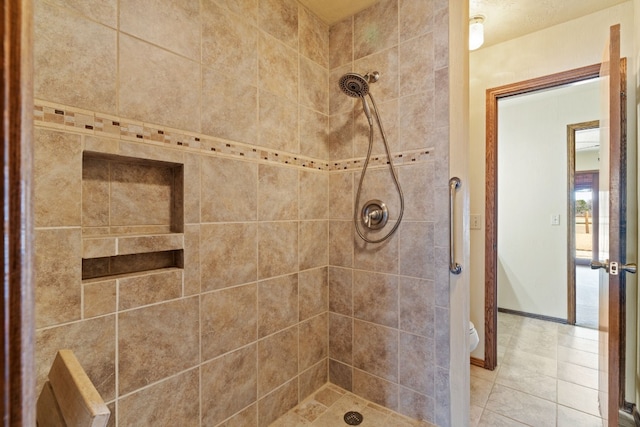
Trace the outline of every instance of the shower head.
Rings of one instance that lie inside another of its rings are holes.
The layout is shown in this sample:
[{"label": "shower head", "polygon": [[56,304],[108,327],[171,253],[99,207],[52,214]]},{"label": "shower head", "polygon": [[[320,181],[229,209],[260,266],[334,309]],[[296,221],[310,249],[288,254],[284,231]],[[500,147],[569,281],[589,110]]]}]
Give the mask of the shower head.
[{"label": "shower head", "polygon": [[369,83],[367,79],[359,74],[355,73],[347,73],[341,77],[339,81],[339,85],[342,91],[348,96],[357,98],[360,97],[364,97],[368,93],[369,89]]}]

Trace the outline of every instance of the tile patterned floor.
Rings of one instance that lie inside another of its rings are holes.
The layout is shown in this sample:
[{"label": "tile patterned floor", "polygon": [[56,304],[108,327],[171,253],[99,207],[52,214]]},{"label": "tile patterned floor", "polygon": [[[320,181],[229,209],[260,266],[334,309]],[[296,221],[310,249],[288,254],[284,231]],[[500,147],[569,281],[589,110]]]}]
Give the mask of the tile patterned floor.
[{"label": "tile patterned floor", "polygon": [[471,427],[528,426],[561,427],[603,427],[603,421],[599,416],[597,396],[598,370],[598,334],[597,330],[542,321],[499,312],[498,319],[498,369],[491,371],[471,366]]},{"label": "tile patterned floor", "polygon": [[433,427],[432,424],[408,418],[361,398],[333,384],[326,384],[317,392],[270,425],[270,427],[301,427],[305,426],[316,427],[334,427],[349,426],[343,419],[346,412],[351,411],[360,412],[363,416],[363,420],[359,427]]}]

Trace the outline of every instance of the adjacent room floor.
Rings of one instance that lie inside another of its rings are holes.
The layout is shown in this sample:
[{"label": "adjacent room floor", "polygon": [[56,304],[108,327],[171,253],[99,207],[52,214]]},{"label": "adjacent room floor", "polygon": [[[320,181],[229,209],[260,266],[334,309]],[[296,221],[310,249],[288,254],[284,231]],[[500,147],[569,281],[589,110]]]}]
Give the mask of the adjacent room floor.
[{"label": "adjacent room floor", "polygon": [[493,371],[471,366],[471,427],[493,427],[498,426],[603,427],[603,421],[599,416],[597,395],[598,377],[598,330],[543,321],[504,313],[498,313],[498,367]]}]

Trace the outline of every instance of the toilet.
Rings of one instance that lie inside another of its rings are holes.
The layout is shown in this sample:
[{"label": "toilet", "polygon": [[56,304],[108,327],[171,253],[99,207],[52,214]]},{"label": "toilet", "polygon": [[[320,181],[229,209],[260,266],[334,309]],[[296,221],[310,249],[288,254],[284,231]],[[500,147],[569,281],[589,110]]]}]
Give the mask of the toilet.
[{"label": "toilet", "polygon": [[470,320],[469,325],[469,350],[470,352],[474,351],[477,346],[479,342],[479,339],[477,331],[473,323]]}]

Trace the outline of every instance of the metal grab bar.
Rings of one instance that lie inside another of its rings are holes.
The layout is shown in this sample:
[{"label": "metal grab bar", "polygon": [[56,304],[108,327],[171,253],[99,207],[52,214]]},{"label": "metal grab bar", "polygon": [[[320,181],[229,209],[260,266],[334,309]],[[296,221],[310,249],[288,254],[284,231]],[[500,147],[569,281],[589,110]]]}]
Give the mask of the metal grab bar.
[{"label": "metal grab bar", "polygon": [[460,274],[462,270],[462,266],[455,262],[455,239],[454,218],[454,214],[455,200],[456,190],[460,187],[461,183],[460,178],[454,177],[449,180],[450,206],[449,205],[450,220],[450,256],[449,269],[451,273],[456,274]]}]

